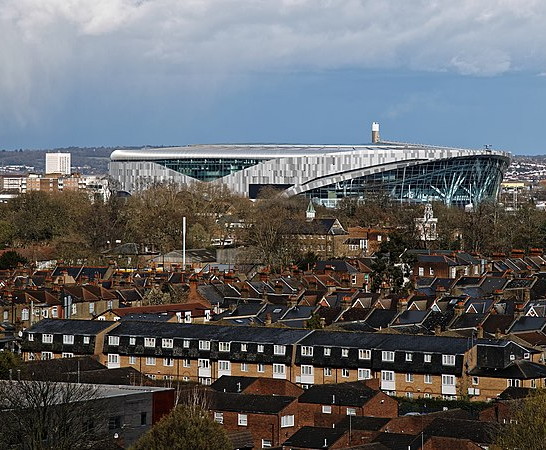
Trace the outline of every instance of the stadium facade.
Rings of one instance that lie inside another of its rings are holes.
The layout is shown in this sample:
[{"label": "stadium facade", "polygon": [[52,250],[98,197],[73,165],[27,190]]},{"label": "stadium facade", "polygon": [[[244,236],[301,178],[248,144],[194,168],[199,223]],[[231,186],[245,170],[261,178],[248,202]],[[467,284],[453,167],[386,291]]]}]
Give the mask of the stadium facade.
[{"label": "stadium facade", "polygon": [[364,198],[382,192],[402,202],[420,202],[441,201],[447,204],[465,205],[478,203],[485,199],[496,198],[503,175],[512,159],[509,153],[486,148],[477,150],[383,141],[379,140],[379,127],[376,122],[372,126],[372,143],[368,145],[286,145],[266,144],[194,145],[166,148],[120,149],[111,153],[110,176],[119,183],[121,190],[131,193],[157,183],[170,182],[185,184],[199,182],[222,184],[235,192],[255,199],[261,189],[268,186],[280,189],[288,195],[304,195],[325,206],[332,207],[343,197]]}]

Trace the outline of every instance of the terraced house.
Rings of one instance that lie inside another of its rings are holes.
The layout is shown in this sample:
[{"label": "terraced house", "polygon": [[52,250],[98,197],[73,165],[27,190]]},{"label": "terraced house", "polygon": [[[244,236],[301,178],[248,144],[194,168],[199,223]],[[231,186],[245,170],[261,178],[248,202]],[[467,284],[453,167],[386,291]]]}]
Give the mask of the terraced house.
[{"label": "terraced house", "polygon": [[[112,323],[96,321],[88,324],[97,324],[95,353],[109,368],[134,367],[151,378],[158,379],[194,381],[209,384],[223,375],[261,377],[285,379],[304,387],[321,384],[374,379],[379,379],[381,390],[391,395],[411,397],[441,397],[447,399],[467,397],[480,400],[494,398],[508,386],[543,387],[546,376],[546,367],[538,362],[542,353],[510,340],[458,338],[433,336],[256,327],[185,324],[126,321]],[[84,342],[79,321],[58,319],[54,321],[45,319],[23,333],[23,354],[25,359],[61,357],[69,353],[60,342],[64,342],[65,335],[72,335],[74,340]],[[51,328],[52,321],[58,324],[58,330]]]}]

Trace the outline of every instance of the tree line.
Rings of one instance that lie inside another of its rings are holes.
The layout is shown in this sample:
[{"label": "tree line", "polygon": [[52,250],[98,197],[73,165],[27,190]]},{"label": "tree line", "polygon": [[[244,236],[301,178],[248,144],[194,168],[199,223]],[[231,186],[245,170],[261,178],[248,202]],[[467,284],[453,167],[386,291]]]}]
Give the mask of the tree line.
[{"label": "tree line", "polygon": [[[72,191],[51,193],[37,191],[23,194],[0,205],[0,245],[4,248],[50,247],[56,258],[67,262],[76,261],[99,262],[103,257],[103,252],[119,243],[135,242],[165,253],[182,247],[182,218],[187,217],[187,248],[210,248],[212,238],[223,239],[234,237],[238,244],[245,246],[241,258],[277,266],[297,263],[313,257],[303,253],[297,242],[291,236],[304,226],[308,200],[302,197],[284,197],[271,190],[264,190],[259,200],[255,201],[236,195],[223,186],[200,184],[185,186],[165,184],[154,186],[126,198],[113,195],[107,200],[92,198],[85,193]],[[517,211],[508,211],[495,202],[483,202],[470,211],[437,203],[433,204],[435,215],[438,219],[438,237],[436,241],[423,242],[419,240],[414,219],[423,215],[423,205],[405,204],[390,200],[387,196],[378,195],[365,201],[348,198],[340,201],[336,209],[327,209],[316,206],[317,217],[337,217],[345,228],[356,226],[391,228],[390,241],[384,244],[384,252],[395,252],[410,248],[423,247],[470,251],[488,255],[517,248],[527,251],[532,248],[546,248],[546,212],[536,209],[532,203],[523,204]]]}]

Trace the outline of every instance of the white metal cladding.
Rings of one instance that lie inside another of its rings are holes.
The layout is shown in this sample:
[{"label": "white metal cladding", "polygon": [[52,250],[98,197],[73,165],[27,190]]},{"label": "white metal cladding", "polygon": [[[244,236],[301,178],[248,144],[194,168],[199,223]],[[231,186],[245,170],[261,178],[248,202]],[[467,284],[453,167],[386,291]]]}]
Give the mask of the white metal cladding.
[{"label": "white metal cladding", "polygon": [[218,159],[229,160],[251,159],[255,161],[254,165],[218,178],[209,182],[226,185],[232,191],[248,196],[250,185],[272,185],[291,186],[286,189],[286,194],[297,194],[363,176],[418,164],[464,157],[489,157],[493,159],[504,158],[509,163],[510,153],[488,149],[478,150],[431,146],[412,144],[382,142],[375,145],[355,146],[283,145],[195,145],[183,147],[163,148],[123,149],[114,151],[111,155],[110,175],[119,182],[121,190],[132,192],[142,189],[152,184],[164,182],[189,183],[200,181],[169,168],[158,162],[167,160],[180,161],[198,158],[212,160]]}]

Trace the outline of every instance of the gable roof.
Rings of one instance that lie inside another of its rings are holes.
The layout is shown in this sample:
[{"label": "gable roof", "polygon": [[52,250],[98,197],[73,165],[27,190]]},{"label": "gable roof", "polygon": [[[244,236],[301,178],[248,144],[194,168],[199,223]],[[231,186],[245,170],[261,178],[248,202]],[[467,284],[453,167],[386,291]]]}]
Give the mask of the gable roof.
[{"label": "gable roof", "polygon": [[315,385],[310,387],[302,393],[298,399],[299,403],[323,404],[330,405],[355,406],[362,406],[377,393],[362,382],[350,382],[346,383]]}]

